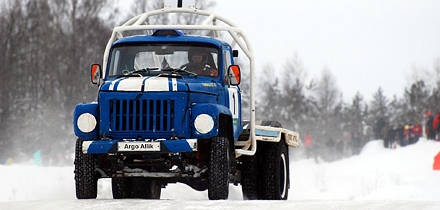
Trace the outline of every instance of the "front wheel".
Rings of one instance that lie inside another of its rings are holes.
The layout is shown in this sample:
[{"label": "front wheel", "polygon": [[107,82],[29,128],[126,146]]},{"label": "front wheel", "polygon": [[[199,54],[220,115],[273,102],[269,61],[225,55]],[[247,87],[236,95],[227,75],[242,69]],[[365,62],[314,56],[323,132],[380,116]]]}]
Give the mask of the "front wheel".
[{"label": "front wheel", "polygon": [[98,180],[95,171],[96,160],[94,156],[89,154],[83,154],[82,150],[82,146],[83,140],[77,139],[76,143],[75,154],[75,158],[74,163],[75,167],[74,174],[75,172],[75,177],[76,197],[79,199],[95,199],[97,196],[97,182]]},{"label": "front wheel", "polygon": [[229,152],[229,143],[227,137],[215,137],[211,139],[210,145],[209,171],[208,180],[208,196],[210,200],[214,200],[227,199],[229,192],[229,165],[230,161]]},{"label": "front wheel", "polygon": [[285,200],[288,198],[289,180],[289,157],[287,147],[284,141],[281,141],[277,143],[269,142],[264,142],[263,146],[259,148],[263,150],[261,170],[260,172],[261,174],[262,199],[271,200]]}]

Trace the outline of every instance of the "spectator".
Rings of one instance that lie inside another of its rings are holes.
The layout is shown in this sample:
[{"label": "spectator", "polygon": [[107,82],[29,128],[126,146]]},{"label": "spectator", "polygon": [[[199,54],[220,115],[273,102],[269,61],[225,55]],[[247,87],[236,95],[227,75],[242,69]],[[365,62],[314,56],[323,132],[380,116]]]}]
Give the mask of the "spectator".
[{"label": "spectator", "polygon": [[313,144],[312,136],[308,133],[307,133],[305,137],[304,144],[306,150],[306,154],[307,158],[310,158],[311,154],[311,152]]},{"label": "spectator", "polygon": [[425,130],[427,137],[428,140],[434,140],[436,135],[435,130],[433,126],[434,117],[429,110],[428,115],[425,125]]},{"label": "spectator", "polygon": [[386,126],[385,120],[381,117],[380,118],[376,120],[375,125],[375,137],[376,139],[380,139],[381,137],[383,138],[382,132],[384,127]]},{"label": "spectator", "polygon": [[387,122],[383,128],[382,128],[381,132],[381,136],[384,142],[384,148],[387,148],[389,143],[388,142],[388,134],[389,126]]},{"label": "spectator", "polygon": [[404,130],[404,138],[402,147],[403,146],[407,146],[409,142],[410,134],[410,127],[407,123],[407,125],[405,125]]},{"label": "spectator", "polygon": [[342,140],[338,140],[335,145],[335,149],[336,153],[335,158],[337,159],[342,158],[343,151],[344,147],[344,142]]},{"label": "spectator", "polygon": [[411,144],[416,143],[418,141],[422,134],[423,129],[421,125],[417,122],[414,122],[416,123],[412,126],[411,131],[413,137],[411,142],[409,143]]},{"label": "spectator", "polygon": [[327,155],[326,160],[329,161],[333,161],[335,158],[334,149],[335,143],[331,136],[328,141],[326,143]]},{"label": "spectator", "polygon": [[394,126],[390,126],[388,127],[387,136],[388,148],[393,148],[393,144],[395,143],[396,137],[395,139],[396,135],[395,130],[393,127]]},{"label": "spectator", "polygon": [[401,124],[399,124],[396,130],[396,139],[399,145],[403,146],[404,142],[403,143],[405,135],[404,134],[404,130],[405,130],[403,125]]},{"label": "spectator", "polygon": [[433,122],[433,127],[436,133],[436,135],[435,139],[437,142],[439,138],[440,128],[440,112],[438,112],[435,116]]},{"label": "spectator", "polygon": [[360,152],[361,144],[361,138],[358,132],[355,133],[357,134],[352,134],[353,148],[355,154],[358,154]]}]

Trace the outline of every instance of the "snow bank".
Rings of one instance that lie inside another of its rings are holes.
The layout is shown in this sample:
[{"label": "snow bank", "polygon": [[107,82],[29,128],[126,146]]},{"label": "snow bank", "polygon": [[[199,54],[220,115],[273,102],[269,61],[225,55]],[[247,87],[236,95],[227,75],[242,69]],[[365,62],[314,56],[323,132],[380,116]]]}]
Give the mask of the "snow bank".
[{"label": "snow bank", "polygon": [[383,142],[379,140],[370,142],[364,147],[359,155],[330,163],[325,163],[318,160],[309,159],[291,163],[291,193],[289,199],[296,199],[300,200],[309,199],[317,200],[326,199],[349,200],[426,200],[437,201],[440,190],[440,171],[432,171],[433,157],[440,151],[440,142],[428,141],[425,139],[421,139],[416,144],[395,149],[387,149],[383,148]]}]

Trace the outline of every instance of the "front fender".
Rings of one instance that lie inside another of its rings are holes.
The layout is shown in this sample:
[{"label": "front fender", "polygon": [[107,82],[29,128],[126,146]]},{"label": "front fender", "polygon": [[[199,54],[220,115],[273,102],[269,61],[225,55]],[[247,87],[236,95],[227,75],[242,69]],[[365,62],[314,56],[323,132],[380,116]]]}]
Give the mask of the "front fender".
[{"label": "front fender", "polygon": [[[230,110],[226,107],[222,105],[216,104],[204,103],[202,104],[193,104],[191,108],[191,122],[194,129],[192,129],[192,133],[194,137],[199,138],[210,138],[218,135],[219,131],[219,117],[222,113],[229,116],[233,116]],[[212,130],[209,132],[205,134],[203,134],[197,131],[194,127],[194,123],[197,116],[198,116],[202,114],[206,114],[212,117],[214,122],[214,126]]]},{"label": "front fender", "polygon": [[[99,118],[98,104],[96,103],[91,103],[87,104],[78,104],[75,108],[73,115],[73,126],[75,135],[80,138],[84,140],[89,140],[96,139],[98,138]],[[88,120],[84,120],[84,119],[80,122],[77,120],[81,117],[79,116],[84,116],[81,118],[87,117],[90,119]],[[95,120],[95,122],[93,122],[93,121],[93,116]],[[80,129],[82,128],[83,130]]]}]

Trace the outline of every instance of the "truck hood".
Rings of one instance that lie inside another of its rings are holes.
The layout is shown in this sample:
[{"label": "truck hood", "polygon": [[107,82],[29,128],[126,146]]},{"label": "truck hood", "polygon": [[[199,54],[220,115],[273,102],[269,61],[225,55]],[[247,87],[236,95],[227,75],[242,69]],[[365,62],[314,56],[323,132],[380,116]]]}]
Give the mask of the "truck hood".
[{"label": "truck hood", "polygon": [[208,80],[201,81],[197,79],[190,78],[186,78],[164,77],[150,76],[152,77],[132,77],[120,78],[113,80],[109,81],[105,81],[101,87],[101,91],[129,91],[134,92],[132,91],[157,92],[186,91],[214,94],[218,92],[218,84],[212,81],[206,81]]}]

